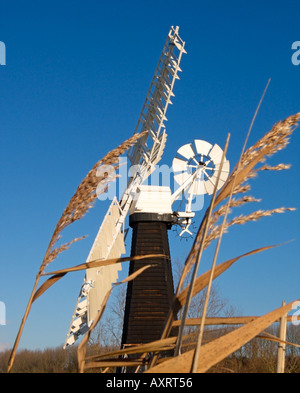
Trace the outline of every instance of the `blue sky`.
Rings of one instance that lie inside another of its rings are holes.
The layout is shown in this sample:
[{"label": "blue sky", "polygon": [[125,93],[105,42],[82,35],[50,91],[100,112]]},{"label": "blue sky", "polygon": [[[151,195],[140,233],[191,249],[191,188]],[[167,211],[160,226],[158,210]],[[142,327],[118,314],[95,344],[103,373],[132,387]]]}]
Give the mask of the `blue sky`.
[{"label": "blue sky", "polygon": [[[0,66],[0,122],[1,126],[0,167],[1,207],[0,300],[6,304],[7,324],[0,327],[0,348],[12,346],[37,273],[56,223],[78,185],[93,165],[110,150],[132,135],[167,34],[171,25],[178,25],[188,53],[182,58],[180,79],[175,86],[175,97],[167,115],[167,146],[161,163],[170,165],[179,147],[196,139],[203,139],[223,146],[229,131],[231,138],[227,157],[233,166],[237,161],[257,104],[269,78],[271,82],[250,136],[249,145],[262,137],[276,122],[300,111],[300,67],[292,64],[292,43],[300,40],[299,16],[300,5],[299,1],[213,1],[113,1],[2,1],[0,7],[0,40],[6,44],[6,66]],[[292,301],[299,298],[299,211],[267,218],[232,229],[223,239],[218,263],[256,248],[295,239],[292,243],[248,258],[235,265],[217,281],[219,291],[242,315],[260,315],[280,306],[283,300]],[[19,347],[32,349],[59,346],[64,341],[83,277],[83,272],[65,277],[34,304],[23,334]],[[262,199],[261,204],[250,207],[250,211],[284,206],[299,207],[299,131],[297,129],[288,148],[270,159],[269,163],[292,163],[292,168],[287,172],[262,173],[253,181],[251,195]],[[108,204],[100,201],[82,221],[66,231],[63,240],[69,242],[74,236],[89,235],[88,239],[76,244],[54,262],[51,270],[84,262]],[[170,239],[172,258],[184,260],[192,242],[181,241],[171,232]],[[209,252],[200,267],[205,271],[211,265]],[[237,215],[249,210],[236,210]]]}]

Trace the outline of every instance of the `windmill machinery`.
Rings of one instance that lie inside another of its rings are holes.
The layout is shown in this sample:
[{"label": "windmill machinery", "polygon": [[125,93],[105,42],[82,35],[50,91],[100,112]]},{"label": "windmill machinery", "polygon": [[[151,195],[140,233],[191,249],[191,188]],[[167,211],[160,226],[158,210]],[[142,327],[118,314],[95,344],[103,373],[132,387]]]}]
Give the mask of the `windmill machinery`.
[{"label": "windmill machinery", "polygon": [[[174,179],[180,186],[172,193],[171,188],[166,186],[138,185],[130,210],[129,223],[133,229],[131,255],[164,254],[164,258],[159,257],[151,259],[151,263],[156,264],[128,283],[122,341],[122,347],[154,341],[160,338],[174,295],[172,272],[170,261],[170,254],[167,231],[174,225],[178,225],[182,230],[180,236],[187,232],[191,235],[189,227],[195,214],[193,210],[201,210],[202,204],[196,201],[197,206],[193,206],[194,196],[200,196],[200,202],[205,194],[211,195],[216,187],[220,190],[229,175],[229,161],[223,155],[223,151],[217,144],[213,145],[203,140],[196,140],[179,148],[172,164]],[[149,263],[149,261],[138,260],[130,262],[129,273],[133,273],[144,265]],[[176,201],[180,200],[180,208],[185,201],[185,209],[180,211],[173,207]]]},{"label": "windmill machinery", "polygon": [[[138,188],[151,173],[161,158],[166,140],[165,124],[168,105],[172,103],[173,89],[175,81],[178,77],[179,67],[182,55],[186,52],[184,48],[185,44],[179,36],[179,27],[171,27],[167,37],[140,115],[134,133],[148,131],[128,152],[128,156],[132,168],[138,167],[139,171],[133,171],[125,191],[119,202],[116,197],[112,202],[104,218],[87,259],[87,263],[96,259],[104,259],[118,257],[125,253],[124,236],[124,230],[125,220],[128,214]],[[95,319],[105,296],[118,277],[118,273],[121,268],[120,264],[98,268],[87,269],[76,304],[68,332],[64,347],[71,345],[82,335],[86,333]]]},{"label": "windmill machinery", "polygon": [[197,205],[194,210],[200,210],[203,205],[203,198],[204,194],[212,195],[216,185],[218,190],[223,186],[229,174],[230,168],[230,162],[225,158],[221,166],[223,151],[217,144],[213,145],[206,141],[197,139],[192,143],[186,144],[179,148],[175,157],[172,163],[172,167],[175,181],[179,186],[177,190],[171,195],[171,205],[182,196],[186,202],[184,212],[177,212],[178,219],[176,223],[183,228],[180,235],[181,237],[186,231],[189,235],[193,235],[188,229],[195,214],[192,207],[192,203],[195,196],[201,196],[196,202]]}]

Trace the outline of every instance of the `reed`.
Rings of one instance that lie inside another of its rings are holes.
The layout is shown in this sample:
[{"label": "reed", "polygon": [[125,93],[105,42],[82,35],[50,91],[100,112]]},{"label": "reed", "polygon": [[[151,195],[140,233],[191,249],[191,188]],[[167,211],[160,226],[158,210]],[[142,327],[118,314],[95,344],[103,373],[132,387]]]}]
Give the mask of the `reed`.
[{"label": "reed", "polygon": [[[250,190],[251,186],[245,183],[250,179],[256,176],[258,171],[271,170],[277,171],[290,168],[290,165],[282,164],[273,167],[265,165],[258,167],[257,166],[265,162],[266,158],[278,152],[288,145],[290,137],[297,127],[300,117],[300,112],[280,122],[276,123],[269,132],[268,132],[259,140],[242,154],[240,160],[236,165],[222,188],[220,190],[217,196],[213,207],[214,211],[212,218],[213,221],[208,235],[215,239],[218,231],[215,226],[216,219],[222,217],[226,210],[226,201],[234,195],[240,194],[244,194]],[[182,279],[180,282],[179,290],[187,274],[194,262],[201,242],[207,217],[207,212],[206,212],[200,226],[189,254],[186,260]],[[262,218],[276,213],[280,213],[293,210],[293,208],[287,208],[281,207],[281,208],[265,211],[259,210],[248,216],[242,216],[232,220],[231,225],[244,223]],[[249,196],[246,196],[238,201],[231,200],[229,207],[236,207],[246,203],[261,201]],[[215,209],[223,203],[223,205],[216,210]],[[207,246],[211,243],[208,240]]]},{"label": "reed", "polygon": [[[270,131],[266,133],[263,137],[252,146],[246,150],[246,145],[253,121],[251,125],[239,160],[222,188],[213,202],[213,207],[209,206],[200,225],[192,247],[186,260],[185,264],[177,289],[172,306],[165,324],[161,339],[165,339],[170,333],[171,327],[177,312],[181,307],[185,306],[185,302],[178,302],[181,293],[181,289],[188,273],[197,260],[199,252],[203,246],[207,248],[213,239],[219,239],[227,230],[231,226],[237,224],[244,224],[250,221],[254,221],[273,214],[296,210],[293,208],[287,208],[283,207],[266,211],[258,210],[246,216],[239,216],[227,223],[227,213],[233,208],[251,202],[260,202],[257,199],[247,196],[237,200],[232,199],[233,195],[248,192],[251,188],[249,184],[245,184],[247,181],[256,177],[258,171],[263,170],[279,170],[288,169],[290,165],[281,164],[271,167],[267,165],[257,166],[265,162],[266,158],[276,153],[286,147],[289,142],[290,137],[297,127],[300,116],[300,112],[275,124]],[[219,249],[217,249],[207,285],[215,278],[214,273],[216,258]],[[151,363],[151,367],[155,366],[158,357],[155,355]],[[224,222],[220,225],[216,225],[217,221],[224,215]],[[193,370],[197,369],[197,364],[192,364]],[[178,351],[174,354],[179,355]],[[211,209],[214,211],[211,215]],[[223,206],[219,207],[223,202]],[[219,241],[217,247],[219,247]]]},{"label": "reed", "polygon": [[[97,198],[96,190],[99,182],[108,183],[109,179],[104,174],[99,177],[98,169],[103,165],[109,165],[117,167],[119,157],[127,150],[136,143],[138,139],[144,136],[146,132],[137,133],[113,150],[107,153],[105,157],[98,161],[88,173],[82,181],[66,207],[57,223],[51,238],[49,244],[38,272],[36,276],[32,291],[21,322],[8,363],[8,373],[12,369],[16,353],[23,330],[33,302],[36,298],[36,291],[40,280],[47,266],[62,252],[68,249],[74,243],[84,238],[85,236],[76,238],[69,242],[57,247],[56,244],[60,240],[63,230],[73,223],[83,218],[89,209],[93,207]],[[103,192],[106,190],[103,187]]]},{"label": "reed", "polygon": [[[111,292],[109,291],[99,311],[98,317],[89,333],[80,344],[78,354],[79,372],[92,368],[106,369],[111,366],[135,366],[139,368],[147,364],[149,372],[191,372],[192,368],[198,372],[205,372],[212,366],[246,343],[291,309],[293,302],[247,323],[242,327],[201,347],[201,364],[194,358],[195,350],[170,358],[159,359],[159,353],[168,349],[176,348],[177,338],[168,338],[175,317],[179,310],[189,302],[190,296],[194,296],[205,288],[210,287],[212,280],[219,276],[236,262],[248,256],[270,249],[275,246],[268,246],[253,250],[217,265],[216,258],[221,237],[234,225],[241,225],[273,215],[295,210],[293,207],[283,207],[267,210],[258,209],[247,215],[240,214],[227,222],[227,215],[236,209],[248,204],[258,203],[262,200],[245,194],[252,189],[248,182],[255,178],[259,171],[278,171],[290,169],[290,165],[282,164],[270,166],[264,162],[268,157],[275,154],[287,146],[291,136],[297,127],[300,119],[300,112],[278,123],[251,147],[246,150],[244,145],[240,158],[224,185],[214,196],[209,207],[204,215],[185,263],[161,339],[152,343],[130,347],[129,351],[124,350],[109,352],[102,356],[86,358],[86,347],[92,330],[100,320]],[[109,181],[104,176],[101,180],[97,174],[98,166],[104,164],[117,166],[118,158],[126,150],[136,142],[143,134],[136,134],[97,162],[81,183],[63,213],[56,226],[35,281],[34,287],[22,321],[9,362],[8,372],[12,367],[17,347],[33,301],[52,285],[67,273],[91,267],[84,264],[50,273],[44,273],[45,269],[62,251],[66,250],[74,243],[84,238],[79,237],[58,247],[56,245],[64,229],[76,221],[81,219],[94,205],[97,196],[95,190],[100,181]],[[212,268],[198,278],[194,274],[193,281],[183,289],[184,283],[188,273],[195,264],[200,252],[208,247],[214,239],[219,239]],[[127,359],[115,359],[114,356],[122,354],[136,354],[137,358]],[[41,277],[49,274],[53,275],[37,290],[38,283]],[[93,261],[93,266],[99,266],[103,264],[116,263],[117,259],[108,261]],[[201,344],[201,336],[195,344],[195,348]],[[136,276],[130,276],[121,283],[131,280]],[[202,319],[204,324],[205,314]]]},{"label": "reed", "polygon": [[[190,292],[193,297],[212,283],[210,282],[227,270],[236,262],[251,255],[265,251],[277,246],[268,246],[253,250],[222,263],[196,278],[191,292],[190,283],[186,288],[181,289],[187,274],[195,262],[202,242],[204,242],[204,248],[208,247],[214,239],[218,239],[234,225],[240,225],[266,217],[296,210],[291,207],[283,207],[267,210],[258,209],[247,215],[240,214],[227,222],[227,215],[235,209],[251,203],[258,203],[262,201],[250,195],[245,195],[251,188],[247,181],[256,178],[258,171],[277,171],[290,169],[290,165],[282,164],[271,166],[264,163],[267,157],[274,154],[288,145],[289,138],[296,128],[300,117],[300,112],[277,124],[256,143],[247,150],[242,152],[240,159],[216,197],[212,207],[212,214],[206,211],[185,264],[161,339],[144,345],[139,345],[118,351],[107,353],[98,357],[87,358],[86,369],[95,368],[102,369],[110,365],[119,366],[136,366],[138,370],[142,366],[147,366],[147,372],[191,372],[192,367],[198,372],[204,372],[219,361],[260,333],[282,315],[291,309],[293,303],[248,322],[240,329],[203,346],[201,350],[201,364],[195,361],[195,350],[170,358],[160,358],[158,354],[167,349],[176,348],[177,337],[168,338],[175,316],[181,308],[185,307]],[[135,354],[140,356],[124,363],[125,359],[116,359],[112,357],[123,354]],[[219,219],[223,219],[223,223],[219,224]],[[194,343],[195,349],[199,343]],[[206,234],[204,228],[208,229]]]}]

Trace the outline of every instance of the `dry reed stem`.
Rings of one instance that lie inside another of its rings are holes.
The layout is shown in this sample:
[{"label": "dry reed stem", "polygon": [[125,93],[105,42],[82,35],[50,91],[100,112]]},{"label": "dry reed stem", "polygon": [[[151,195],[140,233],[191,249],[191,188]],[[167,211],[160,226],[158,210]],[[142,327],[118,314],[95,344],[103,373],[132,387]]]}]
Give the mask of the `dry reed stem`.
[{"label": "dry reed stem", "polygon": [[96,267],[107,266],[112,264],[121,263],[133,260],[147,259],[155,257],[160,257],[164,258],[167,257],[163,254],[151,254],[149,255],[138,256],[130,257],[116,258],[104,260],[102,259],[94,260],[74,267],[63,269],[56,271],[47,273],[43,273],[42,276],[53,275],[49,279],[42,284],[36,291],[33,298],[32,303],[54,284],[66,275],[67,273],[84,270]]},{"label": "dry reed stem", "polygon": [[74,222],[84,217],[88,210],[92,208],[97,198],[96,190],[99,183],[102,182],[107,182],[112,179],[104,175],[99,176],[99,169],[101,165],[114,166],[116,170],[119,157],[134,144],[137,140],[143,136],[146,132],[143,133],[134,135],[115,149],[106,154],[106,156],[97,162],[81,182],[72,198],[70,200],[56,226],[44,258],[42,265],[44,269],[52,260],[51,257],[56,243],[60,238],[62,231],[68,226]]},{"label": "dry reed stem", "polygon": [[[240,169],[242,159],[251,131],[259,109],[264,97],[270,83],[270,79],[269,79],[255,112],[250,125],[242,150],[240,158],[236,166],[236,170],[232,172],[234,172],[233,176],[229,176],[229,180],[232,177],[231,185],[229,189],[229,201],[227,204],[227,213],[230,205],[231,199],[235,192],[236,187],[239,186],[237,182],[237,174]],[[177,293],[179,292],[180,286],[183,282],[190,268],[190,265],[195,262],[195,255],[193,255],[193,260],[189,262],[189,258],[194,251],[194,248],[199,248],[199,243],[202,244],[204,235],[203,233],[203,228],[206,228],[209,217],[207,210],[200,226],[194,243],[190,253],[186,261],[185,267],[183,271],[182,276],[177,289]],[[213,204],[213,210],[217,204],[215,200]],[[225,187],[228,182],[228,178],[227,180],[221,190]]]},{"label": "dry reed stem", "polygon": [[51,263],[54,259],[56,259],[59,254],[64,251],[68,250],[70,246],[74,243],[83,239],[87,237],[86,236],[82,236],[74,239],[73,240],[58,247],[49,252],[47,259],[47,264]]},{"label": "dry reed stem", "polygon": [[263,165],[262,167],[258,168],[258,171],[265,170],[278,171],[283,170],[287,170],[291,168],[291,164],[282,164],[282,163],[275,166]]},{"label": "dry reed stem", "polygon": [[206,224],[204,228],[202,240],[198,251],[193,273],[191,279],[189,290],[187,297],[186,302],[181,321],[181,324],[179,329],[178,338],[175,351],[174,352],[174,356],[176,356],[180,353],[184,327],[188,312],[195,282],[197,274],[205,244],[205,240],[209,227],[210,221],[217,192],[220,177],[225,158],[229,144],[230,134],[228,134],[221,160],[220,167],[218,171],[217,177],[209,208],[207,211],[207,217]]},{"label": "dry reed stem", "polygon": [[[176,340],[176,336],[162,340],[158,340],[144,344],[135,345],[122,349],[105,353],[99,355],[95,355],[86,357],[85,369],[94,368],[100,368],[105,367],[105,362],[108,361],[108,362],[113,361],[115,362],[115,366],[124,366],[124,362],[126,359],[115,358],[113,357],[124,355],[138,355],[143,354],[137,359],[144,359],[149,353],[156,352],[168,351],[175,348]],[[191,340],[194,334],[190,334],[183,337],[183,346],[188,346],[192,345]]]},{"label": "dry reed stem", "polygon": [[[227,216],[230,212],[230,208],[232,205],[239,206],[246,202],[253,201],[252,198],[245,200],[245,198],[240,201],[232,201],[232,196],[235,183],[233,183],[231,193],[227,203],[226,208],[224,212],[224,217],[222,225],[220,227],[220,232],[217,245],[215,251],[208,283],[207,288],[204,305],[203,307],[202,320],[199,331],[193,357],[191,371],[193,373],[197,372],[200,351],[203,340],[205,321],[207,313],[209,299],[211,291],[212,282],[214,278],[214,274],[217,258],[218,255],[222,237],[225,230],[227,220]],[[202,240],[206,243],[207,237]],[[249,130],[248,136],[250,132]]]},{"label": "dry reed stem", "polygon": [[[253,316],[247,316],[245,317],[206,317],[204,323],[209,326],[210,325],[240,325],[248,323],[259,317]],[[186,326],[196,326],[201,324],[204,318],[200,317],[198,318],[191,318],[187,319],[186,324]],[[181,322],[177,320],[172,323],[172,327],[178,326],[179,324]]]},{"label": "dry reed stem", "polygon": [[106,295],[101,305],[97,315],[86,335],[83,338],[78,347],[77,352],[78,366],[78,370],[79,374],[84,372],[85,364],[85,360],[87,348],[87,344],[89,340],[91,334],[103,315],[107,302],[111,294],[113,288],[111,288],[111,289],[107,291]]},{"label": "dry reed stem", "polygon": [[[164,328],[161,339],[165,339],[170,333],[172,326],[177,314],[181,308],[185,305],[186,300],[189,289],[188,286],[175,296],[175,297],[169,311]],[[216,266],[216,268],[214,272],[213,279],[217,278],[219,276],[224,272],[230,268],[234,263],[243,258],[278,246],[280,245],[273,245],[253,250],[249,252],[239,256],[231,259]],[[194,286],[192,296],[194,296],[204,289],[208,284],[211,272],[211,269],[196,278]],[[157,356],[155,354],[149,367],[154,367],[157,360]]]},{"label": "dry reed stem", "polygon": [[146,353],[156,351],[161,351],[168,350],[174,348],[176,341],[176,337],[170,337],[163,340],[157,340],[149,343],[137,345],[122,349],[105,353],[98,355],[94,355],[86,358],[86,361],[95,361],[105,359],[106,357],[110,357],[124,355]]},{"label": "dry reed stem", "polygon": [[260,140],[251,147],[242,155],[240,163],[240,169],[236,166],[221,190],[216,200],[216,206],[227,197],[230,195],[230,187],[235,177],[236,181],[235,187],[240,186],[244,183],[249,175],[257,164],[264,161],[266,157],[270,156],[283,149],[289,142],[289,138],[297,127],[300,117],[300,112],[291,116],[286,119],[275,124],[270,131],[263,136]]},{"label": "dry reed stem", "polygon": [[[286,211],[293,211],[297,209],[293,208],[290,208],[280,207],[282,208],[278,208],[270,210],[262,211],[264,210],[259,210],[245,216],[243,215],[236,217],[229,222],[225,224],[224,233],[226,233],[228,228],[231,226],[236,225],[242,225],[248,222],[252,221],[256,221],[263,217],[272,216],[270,215],[283,213]],[[205,241],[206,241],[205,246],[207,248],[213,240],[219,238],[221,231],[221,225],[217,226],[213,226],[208,235]]]},{"label": "dry reed stem", "polygon": [[[229,198],[226,208],[228,214],[232,196],[240,192],[245,192],[249,190],[250,186],[244,184],[247,180],[256,176],[256,171],[254,169],[257,164],[265,161],[266,157],[271,155],[284,148],[289,141],[289,137],[294,131],[300,118],[300,112],[295,115],[289,117],[282,122],[278,123],[253,146],[245,152],[246,145],[258,110],[270,81],[269,80],[259,104],[249,129],[242,151],[240,159],[225,183],[215,201],[214,208],[227,198]],[[207,210],[202,221],[190,252],[186,260],[184,269],[179,282],[175,296],[178,296],[181,287],[189,270],[195,262],[198,251],[203,241],[205,230],[209,216]],[[171,309],[167,318],[162,336],[163,339],[168,336],[170,329],[170,323],[174,317],[178,303],[175,298]],[[273,167],[272,170],[288,169],[280,163],[281,166]],[[154,356],[151,366],[155,364],[157,357]],[[226,220],[224,220],[224,227],[221,231],[226,231]],[[248,217],[249,221],[252,218]]]},{"label": "dry reed stem", "polygon": [[142,260],[140,259],[159,258],[166,259],[168,256],[164,254],[146,254],[148,255],[133,256],[123,257],[108,259],[98,259],[87,262],[84,263],[76,266],[55,271],[46,273],[43,273],[43,276],[59,274],[85,270],[96,267],[108,266],[114,264],[126,262],[131,261]]},{"label": "dry reed stem", "polygon": [[[246,193],[251,187],[245,183],[250,178],[256,175],[254,169],[257,164],[265,161],[265,157],[275,153],[285,147],[289,141],[289,137],[294,131],[300,118],[300,112],[295,115],[289,117],[285,120],[274,125],[271,130],[260,139],[255,145],[244,151],[256,114],[253,119],[242,151],[240,159],[236,166],[220,191],[215,201],[214,208],[229,197],[229,205],[224,209],[229,209],[232,196],[238,193]],[[194,263],[199,249],[208,217],[208,211],[206,211],[202,221],[190,252],[186,260],[184,269],[181,275],[173,303],[166,321],[162,337],[163,338],[167,337],[170,331],[171,322],[174,317],[178,303],[177,299],[182,285],[191,267]],[[280,167],[275,167],[271,170],[287,169],[280,164]],[[151,366],[155,364],[157,358],[154,356]],[[222,230],[226,231],[226,228]]]},{"label": "dry reed stem", "polygon": [[40,278],[46,267],[59,253],[67,248],[69,244],[82,238],[75,239],[71,242],[61,246],[55,249],[55,245],[60,238],[63,230],[72,223],[82,218],[90,208],[92,208],[96,199],[96,188],[100,181],[105,180],[105,175],[102,179],[97,175],[97,171],[100,165],[112,165],[117,164],[119,156],[123,154],[128,149],[141,137],[145,135],[147,131],[139,134],[135,134],[130,138],[115,149],[108,153],[104,158],[97,162],[81,183],[65,209],[55,228],[47,249],[43,260],[35,279],[34,285],[21,322],[8,363],[8,372],[10,372],[12,368],[19,343],[24,327],[26,321],[30,311]]},{"label": "dry reed stem", "polygon": [[[228,207],[227,206],[227,204],[222,206],[217,210],[214,212],[210,221],[209,227],[211,231],[214,227],[216,223],[221,217],[225,215],[227,208],[240,207],[241,206],[247,203],[254,202],[261,202],[261,199],[257,199],[251,196],[243,196],[242,198],[236,199],[232,199],[230,202]],[[230,214],[231,210],[229,210],[228,214],[229,212]]]},{"label": "dry reed stem", "polygon": [[256,221],[263,217],[270,216],[276,213],[278,214],[283,213],[286,211],[294,211],[297,209],[293,208],[289,208],[281,207],[282,208],[278,208],[264,211],[262,210],[255,211],[255,212],[245,216],[243,215],[238,216],[228,223],[228,227],[236,224],[241,225],[247,222],[252,221]]},{"label": "dry reed stem", "polygon": [[[235,167],[219,192],[214,203],[214,209],[222,202],[231,196],[241,192],[247,192],[251,186],[243,184],[250,178],[257,173],[254,169],[256,165],[264,161],[266,157],[272,155],[285,147],[288,143],[291,135],[297,127],[300,116],[300,112],[291,116],[286,119],[275,124],[270,131],[263,136],[260,140],[242,154],[240,160]],[[177,289],[178,292],[188,272],[195,261],[198,250],[200,246],[207,217],[207,211],[206,211],[191,249],[185,263],[185,267]],[[279,170],[276,166],[274,170]]]},{"label": "dry reed stem", "polygon": [[[259,317],[255,316],[245,316],[241,317],[235,316],[237,317],[209,317],[205,318],[205,324],[208,325],[240,325],[248,323]],[[201,324],[202,318],[202,317],[198,318],[191,318],[187,319],[186,324],[188,326],[196,326]],[[291,322],[295,319],[299,321],[300,321],[300,316],[293,318],[293,316],[287,316],[287,322]],[[176,320],[172,323],[172,327],[177,326],[180,324],[180,320]],[[280,319],[279,319],[274,322],[280,322]]]},{"label": "dry reed stem", "polygon": [[85,369],[103,368],[110,367],[134,367],[143,366],[147,364],[146,360],[142,358],[139,358],[135,359],[108,359],[103,361],[95,362],[91,362],[85,365]]},{"label": "dry reed stem", "polygon": [[297,348],[300,348],[300,345],[295,343],[290,342],[282,340],[275,336],[265,331],[261,332],[265,335],[259,335],[255,337],[271,341],[276,342],[287,345],[289,345],[293,346]]},{"label": "dry reed stem", "polygon": [[156,265],[152,265],[148,265],[144,266],[133,273],[120,282],[115,284],[110,290],[108,290],[106,295],[101,305],[97,315],[87,333],[83,338],[81,342],[78,347],[77,353],[78,363],[78,369],[79,373],[84,373],[87,344],[92,333],[94,329],[99,322],[104,312],[108,300],[114,287],[121,284],[126,283],[133,280],[137,277],[144,271],[149,268]]},{"label": "dry reed stem", "polygon": [[[213,278],[216,278],[231,267],[234,263],[241,259],[254,254],[274,248],[281,245],[272,245],[270,246],[262,247],[233,258],[222,263],[217,265],[214,274]],[[211,272],[211,270],[209,270],[198,277],[197,277],[194,288],[193,295],[194,296],[207,286],[208,282]],[[176,314],[185,303],[188,290],[188,286],[177,295],[176,300],[176,306],[175,310]]]},{"label": "dry reed stem", "polygon": [[[249,323],[206,344],[202,347],[201,358],[201,362],[198,364],[197,373],[203,373],[207,371],[212,367],[244,345],[264,330],[280,317],[292,309],[294,302],[290,303],[260,317]],[[191,368],[194,351],[193,349],[175,358],[172,358],[147,370],[146,373],[188,373]]]}]

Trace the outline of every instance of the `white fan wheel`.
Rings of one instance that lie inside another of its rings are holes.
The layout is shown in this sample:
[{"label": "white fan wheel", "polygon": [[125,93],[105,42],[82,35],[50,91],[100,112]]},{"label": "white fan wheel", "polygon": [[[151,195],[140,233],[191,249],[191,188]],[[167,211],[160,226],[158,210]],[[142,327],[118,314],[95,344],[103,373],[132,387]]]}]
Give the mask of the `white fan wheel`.
[{"label": "white fan wheel", "polygon": [[[222,158],[223,150],[216,144],[213,145],[203,140],[194,140],[193,143],[186,144],[179,148],[172,164],[175,180],[180,186],[184,184],[193,173],[197,170],[199,170],[197,175],[193,183],[189,188],[188,192],[195,195],[212,194],[216,183]],[[217,189],[220,189],[228,178],[230,167],[229,161],[225,158],[220,175]]]}]

